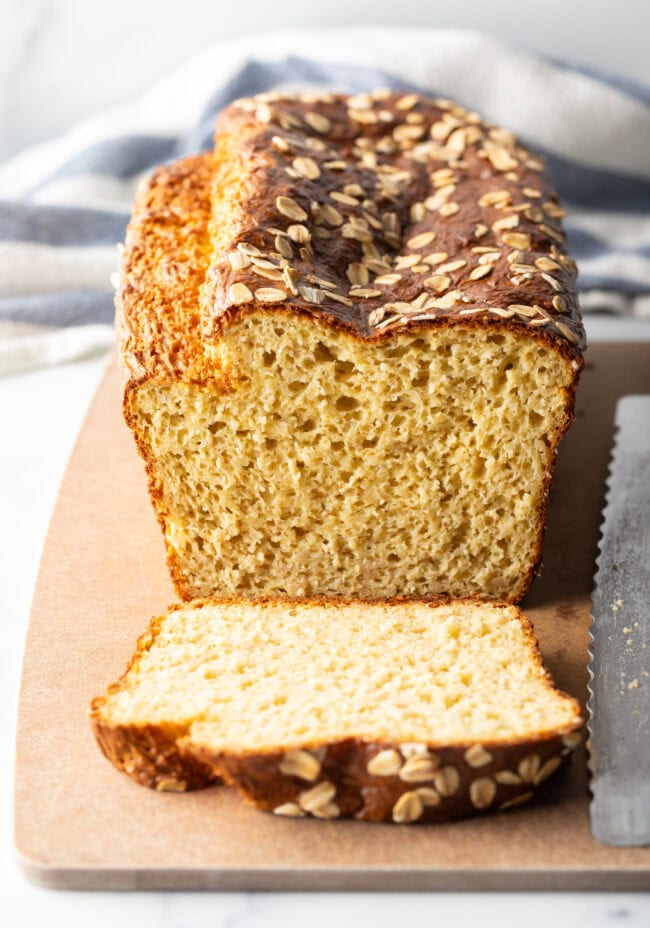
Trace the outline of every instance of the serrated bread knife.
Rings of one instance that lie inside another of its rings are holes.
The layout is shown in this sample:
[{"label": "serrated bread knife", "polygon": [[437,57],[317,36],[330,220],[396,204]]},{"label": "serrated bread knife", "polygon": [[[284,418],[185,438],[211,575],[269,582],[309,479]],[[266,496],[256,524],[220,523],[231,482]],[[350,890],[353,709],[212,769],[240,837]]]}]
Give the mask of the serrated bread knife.
[{"label": "serrated bread knife", "polygon": [[591,826],[594,837],[602,843],[623,846],[650,845],[650,396],[628,396],[619,401],[615,419],[618,432],[611,464],[593,598],[589,709],[591,788]]}]

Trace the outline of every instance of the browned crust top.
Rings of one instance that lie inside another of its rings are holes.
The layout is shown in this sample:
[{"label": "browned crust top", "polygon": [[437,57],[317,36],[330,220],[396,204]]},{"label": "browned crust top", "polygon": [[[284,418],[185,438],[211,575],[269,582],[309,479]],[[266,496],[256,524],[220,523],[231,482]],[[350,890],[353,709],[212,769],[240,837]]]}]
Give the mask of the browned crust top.
[{"label": "browned crust top", "polygon": [[414,325],[462,323],[523,330],[556,344],[576,358],[586,345],[576,297],[575,264],[566,253],[559,202],[539,159],[531,155],[510,133],[490,125],[450,101],[380,91],[353,97],[334,94],[264,95],[235,102],[220,115],[215,151],[160,168],[139,195],[127,238],[117,302],[123,356],[132,373],[171,373],[194,381],[215,377],[214,364],[205,351],[229,323],[252,309],[299,313],[367,339],[387,337]]},{"label": "browned crust top", "polygon": [[116,326],[121,363],[135,380],[152,373],[202,382],[215,377],[215,364],[205,359],[199,298],[200,288],[210,262],[211,246],[208,233],[214,158],[210,153],[184,159],[158,169],[138,193],[120,262],[120,281],[116,296]]}]

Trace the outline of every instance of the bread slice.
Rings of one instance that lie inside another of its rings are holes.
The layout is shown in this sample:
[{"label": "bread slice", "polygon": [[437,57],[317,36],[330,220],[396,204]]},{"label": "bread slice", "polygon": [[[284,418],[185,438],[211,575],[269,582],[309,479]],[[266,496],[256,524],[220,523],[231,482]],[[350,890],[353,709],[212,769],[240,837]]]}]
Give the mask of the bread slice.
[{"label": "bread slice", "polygon": [[117,306],[120,353],[125,372],[124,412],[147,466],[151,496],[164,534],[170,568],[179,596],[349,596],[367,599],[473,595],[515,602],[525,594],[540,560],[546,503],[558,445],[571,422],[584,342],[576,294],[575,265],[566,252],[560,206],[541,162],[511,136],[448,101],[381,93],[352,97],[333,95],[268,96],[235,102],[220,117],[215,151],[160,168],[137,199],[121,264]]},{"label": "bread slice", "polygon": [[530,798],[540,783],[557,770],[578,740],[582,722],[578,702],[555,689],[543,665],[531,625],[515,606],[470,600],[427,602],[403,601],[368,603],[349,601],[208,600],[174,607],[166,615],[153,620],[124,676],[91,705],[92,726],[103,753],[118,767],[140,783],[161,790],[186,790],[223,780],[238,787],[244,797],[258,807],[285,816],[346,817],[379,822],[431,822],[450,819],[485,810],[506,809]]}]

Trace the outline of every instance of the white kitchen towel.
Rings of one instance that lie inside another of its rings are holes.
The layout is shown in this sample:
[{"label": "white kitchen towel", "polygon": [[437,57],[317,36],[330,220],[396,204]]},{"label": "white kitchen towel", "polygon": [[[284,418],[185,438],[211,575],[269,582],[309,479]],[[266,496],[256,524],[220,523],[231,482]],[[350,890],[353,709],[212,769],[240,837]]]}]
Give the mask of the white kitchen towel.
[{"label": "white kitchen towel", "polygon": [[517,133],[529,147],[546,156],[550,173],[568,212],[566,224],[571,252],[578,259],[582,309],[650,317],[650,89],[515,48],[492,36],[460,31],[365,28],[309,31],[282,30],[210,46],[135,100],[97,114],[55,141],[33,147],[0,168],[0,373],[82,357],[112,344],[113,297],[110,276],[116,264],[116,244],[122,240],[136,186],[155,164],[210,147],[217,112],[235,98],[272,89],[331,88],[355,93],[385,86],[450,98]]}]

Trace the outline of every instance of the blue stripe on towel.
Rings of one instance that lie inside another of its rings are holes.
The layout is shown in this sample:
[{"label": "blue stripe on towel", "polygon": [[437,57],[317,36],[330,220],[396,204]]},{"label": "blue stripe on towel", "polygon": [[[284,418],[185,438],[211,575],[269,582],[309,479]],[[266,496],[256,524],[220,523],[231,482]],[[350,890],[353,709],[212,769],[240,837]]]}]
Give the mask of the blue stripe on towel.
[{"label": "blue stripe on towel", "polygon": [[592,274],[585,272],[581,272],[578,281],[580,291],[598,290],[609,291],[631,295],[635,295],[641,293],[650,292],[650,288],[639,287],[638,283],[629,279],[616,277],[616,276]]},{"label": "blue stripe on towel", "polygon": [[[611,253],[611,246],[597,237],[573,225],[569,221],[566,226],[568,243],[570,252],[577,261],[604,256]],[[650,258],[650,242],[648,243],[640,243],[634,248],[626,247],[621,245],[617,245],[617,253],[637,255],[646,258]]]},{"label": "blue stripe on towel", "polygon": [[0,201],[0,240],[29,242],[65,246],[92,245],[109,245],[122,241],[129,216],[125,213],[90,209]]},{"label": "blue stripe on towel", "polygon": [[105,290],[80,290],[43,293],[0,298],[0,319],[16,322],[53,325],[61,328],[96,323],[112,324],[114,317],[114,295],[111,289]]},{"label": "blue stripe on towel", "polygon": [[536,145],[535,151],[546,155],[548,169],[558,193],[562,199],[594,210],[646,214],[650,211],[650,181],[624,174],[589,167],[570,161],[552,153],[545,152]]}]

